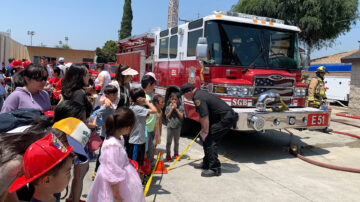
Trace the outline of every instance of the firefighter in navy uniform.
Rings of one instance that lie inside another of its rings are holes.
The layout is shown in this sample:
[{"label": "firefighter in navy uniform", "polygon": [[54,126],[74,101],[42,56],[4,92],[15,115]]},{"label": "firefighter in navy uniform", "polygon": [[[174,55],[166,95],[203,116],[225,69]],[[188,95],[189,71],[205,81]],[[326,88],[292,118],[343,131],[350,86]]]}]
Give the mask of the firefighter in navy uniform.
[{"label": "firefighter in navy uniform", "polygon": [[221,164],[218,158],[217,148],[219,143],[225,134],[236,124],[238,117],[231,107],[222,100],[214,95],[202,90],[196,89],[194,85],[189,83],[185,83],[181,88],[181,91],[185,98],[189,100],[193,100],[196,110],[199,115],[201,127],[200,135],[203,141],[204,157],[203,162],[194,166],[195,168],[199,169],[203,169],[201,176],[205,177],[220,176],[221,174]]},{"label": "firefighter in navy uniform", "polygon": [[[321,66],[317,68],[316,73],[316,77],[312,78],[309,84],[308,91],[308,96],[306,102],[308,107],[319,108],[320,108],[321,105],[326,103],[327,102],[327,98],[325,92],[325,84],[324,79],[325,73],[327,73],[328,72],[324,66]],[[327,127],[322,132],[329,133],[333,130]]]}]

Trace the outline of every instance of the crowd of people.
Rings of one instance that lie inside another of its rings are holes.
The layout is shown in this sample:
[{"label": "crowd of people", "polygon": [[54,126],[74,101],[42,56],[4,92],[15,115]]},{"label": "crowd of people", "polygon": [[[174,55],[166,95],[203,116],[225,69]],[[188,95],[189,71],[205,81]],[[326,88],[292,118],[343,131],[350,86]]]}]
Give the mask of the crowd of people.
[{"label": "crowd of people", "polygon": [[[49,65],[46,57],[41,57],[38,65],[26,60],[9,60],[10,64],[7,68],[3,63],[0,70],[0,121],[5,119],[7,124],[0,125],[0,201],[60,201],[62,191],[69,185],[69,196],[65,196],[67,201],[81,201],[84,177],[89,170],[89,160],[96,160],[96,166],[92,176],[93,183],[87,197],[87,201],[145,201],[143,192],[144,176],[148,174],[149,166],[156,166],[154,157],[156,146],[161,143],[162,119],[164,113],[168,123],[166,149],[167,155],[165,160],[170,161],[179,156],[179,139],[184,110],[180,101],[181,93],[172,93],[167,104],[163,96],[154,94],[156,76],[151,72],[146,73],[141,79],[141,87],[137,88],[131,85],[132,78],[139,73],[127,65],[119,65],[116,70],[116,74],[113,79],[101,63],[96,64],[96,71],[90,70],[88,65],[83,63],[66,63],[64,58],[59,58],[57,65]],[[171,144],[174,139],[174,157],[171,156]],[[70,184],[71,174],[71,168],[73,168],[73,178]],[[93,152],[99,150],[97,157]]]}]

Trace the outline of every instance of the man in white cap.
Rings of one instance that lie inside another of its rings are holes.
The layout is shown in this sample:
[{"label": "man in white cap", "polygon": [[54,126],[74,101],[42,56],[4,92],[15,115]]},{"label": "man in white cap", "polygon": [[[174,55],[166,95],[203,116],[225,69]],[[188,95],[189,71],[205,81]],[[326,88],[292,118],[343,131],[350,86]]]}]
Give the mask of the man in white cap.
[{"label": "man in white cap", "polygon": [[66,70],[66,66],[64,65],[65,59],[62,57],[60,57],[58,61],[59,65],[58,63],[58,66],[61,70],[61,77],[63,77],[63,74],[64,76]]}]

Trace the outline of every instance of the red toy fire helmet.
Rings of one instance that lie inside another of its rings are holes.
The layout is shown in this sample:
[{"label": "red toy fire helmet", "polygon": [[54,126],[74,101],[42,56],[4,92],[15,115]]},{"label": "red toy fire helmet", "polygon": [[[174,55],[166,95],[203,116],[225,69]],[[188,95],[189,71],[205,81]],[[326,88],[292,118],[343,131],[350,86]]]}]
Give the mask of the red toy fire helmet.
[{"label": "red toy fire helmet", "polygon": [[9,190],[10,194],[15,191],[24,186],[30,182],[36,179],[47,172],[58,164],[64,159],[72,152],[73,148],[72,146],[65,147],[60,141],[54,134],[51,133],[46,136],[30,145],[25,152],[23,159],[23,167],[22,165],[23,174],[14,181]]},{"label": "red toy fire helmet", "polygon": [[136,169],[134,170],[138,170],[138,165],[137,161],[133,160],[129,158],[130,159],[128,159],[130,164]]},{"label": "red toy fire helmet", "polygon": [[27,60],[25,60],[22,64],[22,65],[25,69],[29,64],[30,66],[31,62]]},{"label": "red toy fire helmet", "polygon": [[11,65],[9,66],[14,67],[22,67],[22,64],[21,60],[15,60],[9,64]]}]

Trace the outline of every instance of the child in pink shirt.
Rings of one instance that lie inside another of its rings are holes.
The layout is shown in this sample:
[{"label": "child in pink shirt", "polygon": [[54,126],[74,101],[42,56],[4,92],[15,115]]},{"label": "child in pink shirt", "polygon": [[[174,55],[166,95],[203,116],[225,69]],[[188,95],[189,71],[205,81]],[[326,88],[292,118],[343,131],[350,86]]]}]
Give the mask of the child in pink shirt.
[{"label": "child in pink shirt", "polygon": [[87,198],[88,202],[108,201],[137,202],[145,202],[141,181],[135,169],[129,162],[124,146],[124,140],[123,136],[127,136],[130,134],[135,123],[135,116],[133,110],[126,108],[120,108],[116,113],[108,117],[105,124],[106,136],[101,149],[100,163],[101,163]]}]

